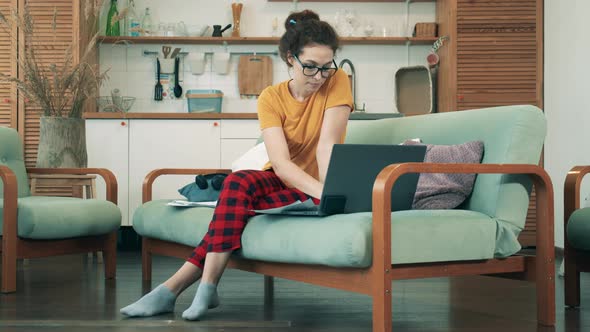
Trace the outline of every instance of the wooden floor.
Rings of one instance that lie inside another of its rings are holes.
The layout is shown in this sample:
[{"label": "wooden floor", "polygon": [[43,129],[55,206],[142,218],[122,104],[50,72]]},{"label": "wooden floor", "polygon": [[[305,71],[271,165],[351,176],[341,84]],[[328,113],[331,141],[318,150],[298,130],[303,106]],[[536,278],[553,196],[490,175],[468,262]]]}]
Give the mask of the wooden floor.
[{"label": "wooden floor", "polygon": [[[28,264],[18,263],[18,293],[0,295],[0,332],[43,331],[107,331],[111,332],[128,331],[221,331],[230,332],[271,331],[276,332],[307,331],[371,331],[371,300],[366,296],[278,279],[275,283],[275,301],[273,307],[265,308],[263,304],[263,280],[261,276],[228,269],[222,280],[220,287],[221,307],[210,311],[204,321],[190,322],[182,320],[181,313],[191,302],[197,286],[192,286],[179,297],[174,313],[143,319],[128,319],[119,314],[119,308],[137,299],[151,285],[141,285],[140,252],[120,252],[118,258],[118,276],[116,280],[104,282],[102,265],[78,255],[32,260]],[[537,327],[535,320],[534,286],[525,282],[485,277],[442,278],[394,282],[393,287],[393,331],[569,331],[590,331],[590,274],[582,274],[582,310],[565,309],[563,305],[563,278],[557,279],[557,326],[553,328]],[[182,260],[156,257],[154,261],[154,286],[161,282],[182,264]]]}]

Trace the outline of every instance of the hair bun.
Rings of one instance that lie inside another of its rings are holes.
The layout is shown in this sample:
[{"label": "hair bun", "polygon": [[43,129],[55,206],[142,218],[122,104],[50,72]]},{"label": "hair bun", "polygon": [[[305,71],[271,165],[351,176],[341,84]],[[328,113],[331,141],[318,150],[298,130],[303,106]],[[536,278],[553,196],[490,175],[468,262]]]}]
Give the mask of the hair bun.
[{"label": "hair bun", "polygon": [[320,20],[318,14],[310,10],[302,10],[304,11],[291,13],[286,19],[285,22],[285,29],[288,30],[297,26],[297,24],[300,24],[306,21],[313,20]]}]

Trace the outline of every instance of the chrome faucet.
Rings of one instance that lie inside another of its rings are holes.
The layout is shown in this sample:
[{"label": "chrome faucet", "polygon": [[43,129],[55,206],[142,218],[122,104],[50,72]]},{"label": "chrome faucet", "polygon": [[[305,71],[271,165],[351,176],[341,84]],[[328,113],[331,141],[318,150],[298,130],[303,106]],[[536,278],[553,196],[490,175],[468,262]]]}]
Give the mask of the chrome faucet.
[{"label": "chrome faucet", "polygon": [[339,64],[339,68],[343,68],[343,65],[347,64],[350,68],[351,74],[349,77],[352,89],[352,95],[353,99],[354,107],[353,111],[365,112],[365,107],[363,102],[363,108],[361,109],[355,108],[357,107],[356,98],[356,77],[354,65],[352,63],[349,59],[342,59]]}]

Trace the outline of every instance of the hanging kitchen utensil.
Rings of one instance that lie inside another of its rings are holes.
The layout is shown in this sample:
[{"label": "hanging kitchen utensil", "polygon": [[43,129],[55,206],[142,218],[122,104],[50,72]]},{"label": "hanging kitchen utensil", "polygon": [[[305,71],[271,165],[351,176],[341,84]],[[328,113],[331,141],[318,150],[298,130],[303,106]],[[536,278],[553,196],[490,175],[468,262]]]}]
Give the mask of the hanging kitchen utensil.
[{"label": "hanging kitchen utensil", "polygon": [[230,28],[233,25],[231,24],[227,24],[222,30],[221,25],[213,25],[213,29],[212,37],[222,37],[222,33],[226,30]]},{"label": "hanging kitchen utensil", "polygon": [[169,53],[170,55],[171,47],[169,46],[162,46],[162,52],[164,57],[163,57],[164,59],[168,58]]},{"label": "hanging kitchen utensil", "polygon": [[170,56],[170,58],[174,59],[175,58],[177,57],[181,49],[182,48],[175,48],[172,52]]},{"label": "hanging kitchen utensil", "polygon": [[229,52],[217,52],[213,54],[212,61],[212,70],[218,74],[221,75],[226,75],[229,73],[231,62],[231,53]]},{"label": "hanging kitchen utensil", "polygon": [[272,60],[269,56],[247,55],[240,56],[238,67],[238,81],[239,93],[244,96],[258,96],[264,88],[273,84],[273,71]]},{"label": "hanging kitchen utensil", "polygon": [[163,87],[160,81],[160,62],[158,58],[157,59],[157,82],[155,86],[154,99],[154,100],[159,101],[161,101],[163,96]]},{"label": "hanging kitchen utensil", "polygon": [[200,75],[204,73],[206,59],[205,58],[205,53],[201,52],[190,52],[186,58],[185,59],[189,64],[191,72],[194,75]]},{"label": "hanging kitchen utensil", "polygon": [[435,41],[429,53],[426,58],[427,62],[431,68],[437,66],[440,60],[440,59],[437,53],[438,49],[443,45],[444,41],[448,39],[448,37],[446,36],[442,36]]},{"label": "hanging kitchen utensil", "polygon": [[177,56],[174,60],[175,60],[174,69],[175,80],[175,84],[173,90],[174,95],[176,98],[180,98],[182,95],[182,88],[179,84],[179,64],[180,60]]}]

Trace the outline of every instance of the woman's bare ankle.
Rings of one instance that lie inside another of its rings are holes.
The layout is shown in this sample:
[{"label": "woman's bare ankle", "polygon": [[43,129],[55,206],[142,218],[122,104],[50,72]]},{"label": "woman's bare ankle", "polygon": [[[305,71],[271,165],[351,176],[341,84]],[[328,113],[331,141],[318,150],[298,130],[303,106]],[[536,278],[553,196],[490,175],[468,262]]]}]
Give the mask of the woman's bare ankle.
[{"label": "woman's bare ankle", "polygon": [[[201,269],[189,263],[185,263],[175,274],[163,283],[168,289],[177,296],[201,278],[202,273]],[[185,265],[189,264],[190,266]]]}]

